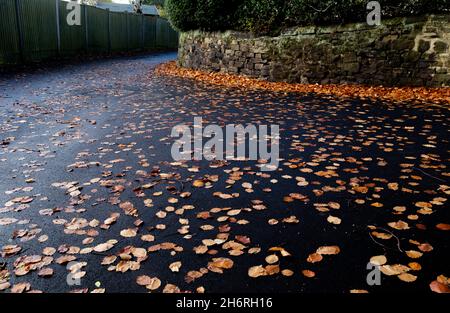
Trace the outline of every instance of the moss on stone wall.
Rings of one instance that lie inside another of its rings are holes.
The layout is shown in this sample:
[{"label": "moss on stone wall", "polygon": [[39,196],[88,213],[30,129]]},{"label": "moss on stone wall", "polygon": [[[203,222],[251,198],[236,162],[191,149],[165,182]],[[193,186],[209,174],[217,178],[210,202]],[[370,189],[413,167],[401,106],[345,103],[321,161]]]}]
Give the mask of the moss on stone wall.
[{"label": "moss on stone wall", "polygon": [[308,83],[357,83],[379,85],[450,86],[450,65],[449,56],[450,36],[449,15],[446,16],[426,16],[411,18],[397,18],[384,21],[380,27],[371,27],[366,24],[350,24],[331,27],[302,27],[291,29],[276,37],[255,37],[251,34],[235,32],[213,33],[195,31],[181,34],[179,54],[179,64],[185,67],[242,74],[269,80]]}]

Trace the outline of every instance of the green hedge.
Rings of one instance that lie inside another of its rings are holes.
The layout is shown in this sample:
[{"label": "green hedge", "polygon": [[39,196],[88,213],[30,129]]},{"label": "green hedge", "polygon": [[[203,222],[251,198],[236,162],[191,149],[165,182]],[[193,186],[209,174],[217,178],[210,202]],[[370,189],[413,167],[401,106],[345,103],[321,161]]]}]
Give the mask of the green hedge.
[{"label": "green hedge", "polygon": [[[259,34],[274,34],[283,29],[295,26],[336,24],[352,22],[364,22],[368,13],[366,6],[370,0],[166,0],[166,10],[172,25],[181,31],[185,31],[198,29],[210,31],[221,30],[232,30],[247,31]],[[382,10],[382,18],[388,18],[400,16],[408,16],[435,13],[450,13],[450,7],[447,0],[379,0]]]},{"label": "green hedge", "polygon": [[171,1],[166,1],[165,8],[170,20],[172,25],[178,29],[183,31],[195,29],[200,28],[199,24],[195,21],[196,7],[196,1],[190,0],[175,0]]}]

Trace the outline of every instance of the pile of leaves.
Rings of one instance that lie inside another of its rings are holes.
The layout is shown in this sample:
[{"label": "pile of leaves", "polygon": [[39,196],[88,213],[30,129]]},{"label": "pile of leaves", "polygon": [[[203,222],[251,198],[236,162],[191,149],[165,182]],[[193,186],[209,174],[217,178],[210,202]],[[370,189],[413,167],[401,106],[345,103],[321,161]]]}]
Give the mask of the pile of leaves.
[{"label": "pile of leaves", "polygon": [[206,83],[226,87],[260,90],[266,90],[276,92],[312,93],[322,95],[332,95],[348,99],[352,98],[371,99],[377,99],[402,102],[408,101],[415,102],[425,102],[445,105],[450,103],[450,88],[446,87],[442,88],[408,87],[377,87],[358,85],[339,85],[331,84],[327,85],[313,84],[304,84],[280,82],[271,82],[249,77],[230,74],[197,70],[179,67],[175,62],[170,62],[159,65],[156,69],[156,74],[194,79]]}]

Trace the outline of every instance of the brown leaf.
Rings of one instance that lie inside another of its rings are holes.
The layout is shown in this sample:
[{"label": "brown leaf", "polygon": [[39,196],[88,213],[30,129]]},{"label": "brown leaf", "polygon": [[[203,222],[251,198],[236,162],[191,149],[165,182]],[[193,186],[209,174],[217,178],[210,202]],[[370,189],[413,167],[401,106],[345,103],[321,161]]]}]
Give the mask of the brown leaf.
[{"label": "brown leaf", "polygon": [[153,291],[154,290],[158,289],[161,285],[161,283],[160,279],[159,279],[155,277],[153,278],[151,278],[150,283],[146,285],[146,288]]},{"label": "brown leaf", "polygon": [[407,256],[414,259],[419,258],[424,254],[418,251],[412,250],[408,250],[410,251],[406,251]]},{"label": "brown leaf", "polygon": [[450,224],[449,224],[440,223],[436,225],[436,228],[440,230],[446,231],[450,230]]},{"label": "brown leaf", "polygon": [[115,242],[114,244],[112,241],[110,241],[103,243],[99,244],[92,249],[96,252],[104,252],[109,250],[114,247]]},{"label": "brown leaf", "polygon": [[382,273],[389,276],[400,275],[400,274],[408,272],[410,269],[409,267],[399,264],[394,264],[396,265],[384,265],[380,266],[380,269]]},{"label": "brown leaf", "polygon": [[406,282],[412,282],[416,281],[417,277],[417,276],[407,273],[403,273],[399,275],[398,274],[398,278],[403,281]]},{"label": "brown leaf", "polygon": [[233,267],[234,263],[231,259],[227,258],[213,258],[212,262],[209,262],[208,265],[208,269],[214,272],[221,273],[223,272],[222,269],[229,269]]},{"label": "brown leaf", "polygon": [[270,255],[265,258],[265,261],[269,264],[273,264],[278,262],[279,260],[278,256],[274,254]]},{"label": "brown leaf", "polygon": [[310,270],[302,270],[302,274],[306,277],[308,278],[312,278],[315,277],[316,274],[314,274],[316,273]]},{"label": "brown leaf", "polygon": [[317,254],[326,255],[335,255],[340,253],[340,248],[337,246],[320,246],[316,251]]},{"label": "brown leaf", "polygon": [[111,256],[105,256],[102,261],[101,264],[102,265],[109,265],[115,262],[117,258],[117,256],[113,256],[115,255]]},{"label": "brown leaf", "polygon": [[281,274],[284,276],[289,277],[293,276],[294,272],[292,270],[288,269],[285,269],[281,271]]},{"label": "brown leaf", "polygon": [[262,276],[267,276],[267,274],[266,269],[261,265],[257,265],[259,266],[254,266],[248,269],[248,275],[253,278],[256,278]]},{"label": "brown leaf", "polygon": [[389,226],[395,229],[400,230],[405,230],[409,229],[409,227],[408,223],[400,220],[396,222],[392,222],[388,223]]},{"label": "brown leaf", "polygon": [[152,278],[146,275],[140,275],[142,276],[138,276],[136,280],[136,283],[141,286],[145,286],[149,285],[153,282]]},{"label": "brown leaf", "polygon": [[137,234],[137,229],[133,228],[134,229],[125,229],[120,232],[120,234],[122,237],[129,238],[135,237]]},{"label": "brown leaf", "polygon": [[332,215],[328,216],[327,221],[332,224],[338,225],[341,224],[341,219],[337,217],[331,216]]},{"label": "brown leaf", "polygon": [[181,292],[180,288],[175,285],[171,284],[168,284],[164,287],[163,292],[163,293],[167,293],[170,294],[175,293],[179,293]]},{"label": "brown leaf", "polygon": [[441,283],[436,280],[432,282],[431,281],[430,286],[429,284],[431,290],[436,293],[450,293],[450,289],[449,286]]},{"label": "brown leaf", "polygon": [[169,265],[170,270],[173,272],[179,272],[180,267],[181,269],[182,263],[179,261],[175,262],[174,262]]},{"label": "brown leaf", "polygon": [[321,254],[317,253],[313,253],[309,255],[307,259],[307,262],[311,263],[315,263],[319,262],[323,260],[323,256]]},{"label": "brown leaf", "polygon": [[193,182],[193,186],[199,188],[204,186],[204,182],[201,180],[196,180]]},{"label": "brown leaf", "polygon": [[124,211],[126,215],[137,217],[138,217],[138,213],[137,210],[131,202],[123,202],[119,204],[119,207]]},{"label": "brown leaf", "polygon": [[387,260],[387,258],[383,255],[378,255],[380,256],[375,256],[371,257],[370,262],[371,264],[380,266],[386,264]]},{"label": "brown leaf", "polygon": [[52,276],[54,272],[52,268],[43,268],[38,272],[38,276],[43,277],[48,277]]}]

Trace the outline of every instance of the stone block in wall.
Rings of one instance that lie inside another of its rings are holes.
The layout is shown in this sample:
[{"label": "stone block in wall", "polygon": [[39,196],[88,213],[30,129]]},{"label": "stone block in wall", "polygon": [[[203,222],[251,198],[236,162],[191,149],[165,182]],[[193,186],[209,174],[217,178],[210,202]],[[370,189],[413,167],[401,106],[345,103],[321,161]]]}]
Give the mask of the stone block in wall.
[{"label": "stone block in wall", "polygon": [[441,40],[438,40],[434,42],[433,50],[437,53],[444,53],[448,51],[449,45],[445,42]]},{"label": "stone block in wall", "polygon": [[344,63],[342,67],[343,70],[349,73],[358,73],[360,68],[360,64],[356,62],[351,62],[353,63]]},{"label": "stone block in wall", "polygon": [[240,74],[241,73],[245,75],[252,76],[252,70],[247,68],[244,68],[240,70]]},{"label": "stone block in wall", "polygon": [[270,75],[270,67],[266,65],[261,69],[261,76],[262,78],[269,79]]},{"label": "stone block in wall", "polygon": [[225,50],[225,55],[229,56],[233,56],[234,54],[234,50],[228,49]]},{"label": "stone block in wall", "polygon": [[418,50],[420,53],[424,53],[428,51],[429,49],[430,51],[430,46],[431,46],[429,41],[425,40],[420,40],[418,46]]},{"label": "stone block in wall", "polygon": [[258,63],[254,64],[255,71],[256,70],[261,70],[264,66],[264,65],[260,63]]},{"label": "stone block in wall", "polygon": [[413,49],[415,45],[414,38],[409,37],[405,36],[403,36],[393,42],[392,45],[392,49],[397,50],[395,51],[409,50]]},{"label": "stone block in wall", "polygon": [[250,62],[247,62],[244,66],[245,69],[253,70],[254,68],[254,64]]},{"label": "stone block in wall", "polygon": [[450,75],[446,74],[435,74],[433,78],[433,82],[432,86],[450,86]]},{"label": "stone block in wall", "polygon": [[237,43],[233,43],[230,45],[230,49],[234,50],[235,51],[239,51],[240,49],[239,45]]},{"label": "stone block in wall", "polygon": [[418,62],[421,56],[421,53],[417,51],[411,50],[402,54],[403,60],[403,62],[410,63],[414,63]]},{"label": "stone block in wall", "polygon": [[449,73],[449,69],[448,69],[444,67],[436,67],[435,69],[435,73],[438,74],[445,74]]}]

